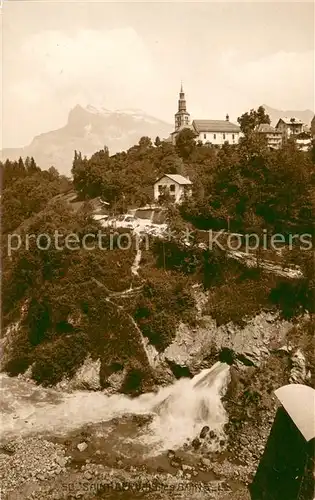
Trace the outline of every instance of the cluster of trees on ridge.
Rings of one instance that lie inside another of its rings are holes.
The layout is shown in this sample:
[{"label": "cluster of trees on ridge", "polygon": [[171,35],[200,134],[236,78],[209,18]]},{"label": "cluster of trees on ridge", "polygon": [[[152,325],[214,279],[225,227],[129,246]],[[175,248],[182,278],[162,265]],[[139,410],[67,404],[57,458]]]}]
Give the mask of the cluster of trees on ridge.
[{"label": "cluster of trees on ridge", "polygon": [[24,162],[22,158],[17,161],[6,160],[4,163],[0,162],[2,185],[2,232],[7,233],[14,230],[25,220],[44,209],[51,198],[70,189],[72,186],[71,182],[65,176],[60,176],[57,170],[53,166],[47,171],[41,169],[36,163],[33,157],[27,157]]},{"label": "cluster of trees on ridge", "polygon": [[82,197],[87,199],[98,196],[115,206],[118,211],[130,206],[140,206],[153,201],[153,185],[157,178],[165,173],[176,173],[189,176],[193,183],[193,195],[183,206],[181,212],[185,220],[190,221],[197,227],[205,229],[214,228],[226,228],[229,220],[231,231],[260,231],[264,228],[274,232],[312,232],[315,209],[315,174],[313,149],[309,152],[300,151],[293,140],[288,142],[279,150],[269,150],[264,138],[254,131],[259,123],[271,123],[261,106],[257,111],[252,110],[238,118],[244,136],[238,145],[225,144],[221,149],[196,143],[193,132],[185,128],[179,135],[175,146],[157,138],[154,145],[148,137],[141,138],[138,145],[134,146],[127,151],[110,156],[106,148],[94,154],[88,160],[76,151],[72,170],[75,189]]}]

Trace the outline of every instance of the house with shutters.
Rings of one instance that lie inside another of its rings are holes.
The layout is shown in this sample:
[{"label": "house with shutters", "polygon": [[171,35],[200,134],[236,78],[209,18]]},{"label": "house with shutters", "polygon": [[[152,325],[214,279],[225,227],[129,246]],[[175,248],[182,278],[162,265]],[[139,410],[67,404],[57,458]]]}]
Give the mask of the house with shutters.
[{"label": "house with shutters", "polygon": [[189,178],[176,174],[165,174],[155,181],[154,186],[154,200],[158,202],[161,196],[163,196],[166,192],[170,195],[174,203],[181,203],[186,196],[191,196],[192,192],[192,183]]},{"label": "house with shutters", "polygon": [[294,117],[288,118],[289,117],[285,117],[279,119],[276,125],[276,129],[282,133],[282,137],[284,141],[291,137],[295,137],[302,133],[304,129],[304,125],[302,121]]}]

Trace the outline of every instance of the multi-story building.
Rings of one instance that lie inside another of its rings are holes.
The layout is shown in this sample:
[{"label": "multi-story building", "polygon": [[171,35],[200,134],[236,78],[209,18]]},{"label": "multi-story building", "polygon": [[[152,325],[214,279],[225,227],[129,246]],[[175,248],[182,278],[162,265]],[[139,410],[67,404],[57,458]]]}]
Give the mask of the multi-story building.
[{"label": "multi-story building", "polygon": [[280,130],[275,129],[275,128],[268,124],[260,124],[256,130],[258,134],[262,135],[266,139],[267,145],[270,149],[277,149],[281,147],[282,143],[282,131]]},{"label": "multi-story building", "polygon": [[285,117],[279,119],[276,126],[276,129],[282,133],[282,137],[284,141],[291,137],[295,137],[299,134],[303,132],[303,129],[304,125],[302,121],[295,118],[294,117],[290,118]]},{"label": "multi-story building", "polygon": [[308,151],[311,146],[312,142],[312,137],[311,132],[306,132],[304,131],[299,134],[296,137],[295,141],[299,149],[303,151]]}]

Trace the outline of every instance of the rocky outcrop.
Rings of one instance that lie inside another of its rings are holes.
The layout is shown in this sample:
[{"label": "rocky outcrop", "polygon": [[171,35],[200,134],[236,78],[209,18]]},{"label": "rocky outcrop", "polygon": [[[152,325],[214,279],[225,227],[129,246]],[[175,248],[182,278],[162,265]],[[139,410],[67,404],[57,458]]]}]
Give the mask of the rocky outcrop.
[{"label": "rocky outcrop", "polygon": [[65,379],[57,385],[57,388],[64,391],[71,390],[87,390],[96,391],[101,389],[100,380],[100,368],[101,364],[100,360],[92,360],[89,355],[83,364],[77,371],[75,375],[72,379]]},{"label": "rocky outcrop", "polygon": [[6,328],[3,336],[0,340],[0,371],[4,370],[6,364],[10,358],[15,337],[18,333],[20,329],[20,321],[11,324]]},{"label": "rocky outcrop", "polygon": [[304,384],[307,380],[309,378],[309,374],[307,373],[306,364],[306,360],[304,355],[300,349],[298,349],[292,354],[291,359],[291,364],[292,364],[289,381],[292,383]]},{"label": "rocky outcrop", "polygon": [[175,339],[169,347],[164,351],[164,357],[167,362],[182,367],[187,366],[193,374],[205,366],[207,359],[211,365],[221,354],[221,361],[229,362],[238,361],[246,365],[259,366],[260,362],[268,356],[272,344],[283,343],[287,333],[293,326],[290,322],[281,320],[277,313],[263,312],[248,321],[244,328],[238,326],[231,323],[225,325],[217,326],[216,321],[208,316],[203,316],[201,325],[193,329],[183,323],[179,325]]}]

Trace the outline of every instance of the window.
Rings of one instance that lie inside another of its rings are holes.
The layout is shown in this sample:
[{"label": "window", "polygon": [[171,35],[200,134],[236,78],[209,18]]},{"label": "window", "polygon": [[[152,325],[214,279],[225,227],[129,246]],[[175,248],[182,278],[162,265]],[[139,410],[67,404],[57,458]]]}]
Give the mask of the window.
[{"label": "window", "polygon": [[173,193],[175,192],[175,186],[176,185],[172,184],[170,186],[170,192]]},{"label": "window", "polygon": [[225,138],[225,133],[223,133],[223,140],[225,140],[226,136]]},{"label": "window", "polygon": [[235,137],[235,134],[232,134],[232,138],[234,141]]},{"label": "window", "polygon": [[158,189],[159,193],[162,193],[163,187],[162,185],[158,185]]},{"label": "window", "polygon": [[208,138],[207,137],[205,133],[204,135],[204,139]]},{"label": "window", "polygon": [[216,134],[213,134],[213,138],[216,139]]}]

